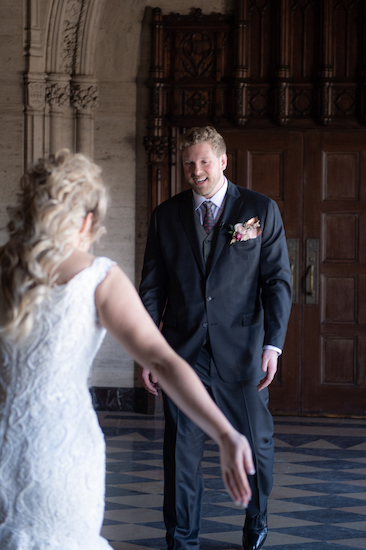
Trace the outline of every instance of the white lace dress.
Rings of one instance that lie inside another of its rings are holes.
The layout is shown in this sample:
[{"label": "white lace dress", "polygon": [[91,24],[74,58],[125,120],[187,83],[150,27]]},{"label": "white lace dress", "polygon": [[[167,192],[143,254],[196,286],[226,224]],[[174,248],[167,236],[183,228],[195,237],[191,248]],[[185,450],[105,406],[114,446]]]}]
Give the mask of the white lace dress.
[{"label": "white lace dress", "polygon": [[0,550],[107,550],[112,548],[100,534],[104,511],[105,470],[105,443],[91,400],[87,385],[90,367],[105,335],[105,330],[98,322],[94,298],[96,288],[114,264],[109,258],[97,257],[91,266],[83,270],[66,284],[52,289],[49,299],[41,306],[35,326],[30,336],[20,348],[1,341],[0,386]]}]

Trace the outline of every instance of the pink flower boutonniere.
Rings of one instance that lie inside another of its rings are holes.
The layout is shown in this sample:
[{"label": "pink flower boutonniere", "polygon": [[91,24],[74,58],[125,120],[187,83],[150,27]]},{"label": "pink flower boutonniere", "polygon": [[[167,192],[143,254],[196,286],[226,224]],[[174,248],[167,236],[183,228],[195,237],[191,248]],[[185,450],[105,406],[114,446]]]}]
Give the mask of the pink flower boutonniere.
[{"label": "pink flower boutonniere", "polygon": [[230,243],[230,244],[234,244],[241,241],[246,241],[250,239],[254,239],[259,236],[263,232],[260,228],[260,222],[256,216],[243,223],[238,223],[234,225],[230,225],[230,229],[229,232],[232,237]]}]

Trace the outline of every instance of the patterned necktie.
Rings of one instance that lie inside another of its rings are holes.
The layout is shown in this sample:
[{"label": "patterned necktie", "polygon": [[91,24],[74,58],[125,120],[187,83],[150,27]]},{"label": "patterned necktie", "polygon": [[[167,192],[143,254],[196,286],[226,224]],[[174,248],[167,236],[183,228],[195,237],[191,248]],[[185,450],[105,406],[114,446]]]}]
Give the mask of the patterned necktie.
[{"label": "patterned necktie", "polygon": [[207,234],[209,234],[212,230],[215,224],[215,222],[212,210],[213,202],[208,200],[203,203],[204,208],[205,207],[206,211],[203,220],[203,226]]}]

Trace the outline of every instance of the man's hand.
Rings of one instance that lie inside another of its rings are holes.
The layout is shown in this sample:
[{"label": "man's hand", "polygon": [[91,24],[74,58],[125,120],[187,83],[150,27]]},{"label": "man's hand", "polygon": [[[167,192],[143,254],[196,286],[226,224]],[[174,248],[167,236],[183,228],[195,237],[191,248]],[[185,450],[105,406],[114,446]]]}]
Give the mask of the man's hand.
[{"label": "man's hand", "polygon": [[157,378],[152,374],[150,370],[146,368],[140,367],[140,375],[145,389],[152,394],[156,396],[158,395],[158,387],[159,389]]},{"label": "man's hand", "polygon": [[278,355],[276,351],[268,349],[264,349],[262,356],[262,363],[261,367],[262,371],[267,375],[262,379],[257,387],[258,391],[260,391],[269,386],[273,379],[277,371]]}]

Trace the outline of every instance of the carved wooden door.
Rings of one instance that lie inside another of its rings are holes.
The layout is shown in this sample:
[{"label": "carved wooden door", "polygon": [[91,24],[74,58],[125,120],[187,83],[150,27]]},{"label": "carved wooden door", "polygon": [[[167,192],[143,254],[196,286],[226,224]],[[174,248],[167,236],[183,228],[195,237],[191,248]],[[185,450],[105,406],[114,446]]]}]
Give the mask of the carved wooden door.
[{"label": "carved wooden door", "polygon": [[188,15],[172,14],[163,15],[159,7],[152,11],[152,63],[148,82],[151,102],[148,121],[148,133],[144,141],[148,156],[150,209],[186,187],[180,169],[179,146],[180,136],[184,129],[194,126],[213,125],[222,133],[228,145],[229,163],[227,174],[234,182],[266,194],[277,201],[284,220],[291,266],[294,297],[287,338],[277,377],[271,387],[271,407],[273,412],[289,414],[349,414],[366,416],[365,269],[365,181],[366,69],[366,2],[359,0],[236,0],[234,13],[203,14],[198,7]]},{"label": "carved wooden door", "polygon": [[366,193],[361,184],[366,177],[366,154],[362,148],[362,133],[294,132],[223,132],[228,148],[228,178],[238,184],[266,194],[276,201],[280,209],[285,226],[292,272],[293,302],[287,337],[277,376],[270,390],[270,405],[273,412],[297,414],[366,414],[366,375],[365,371],[366,331],[366,260],[365,237]]}]

